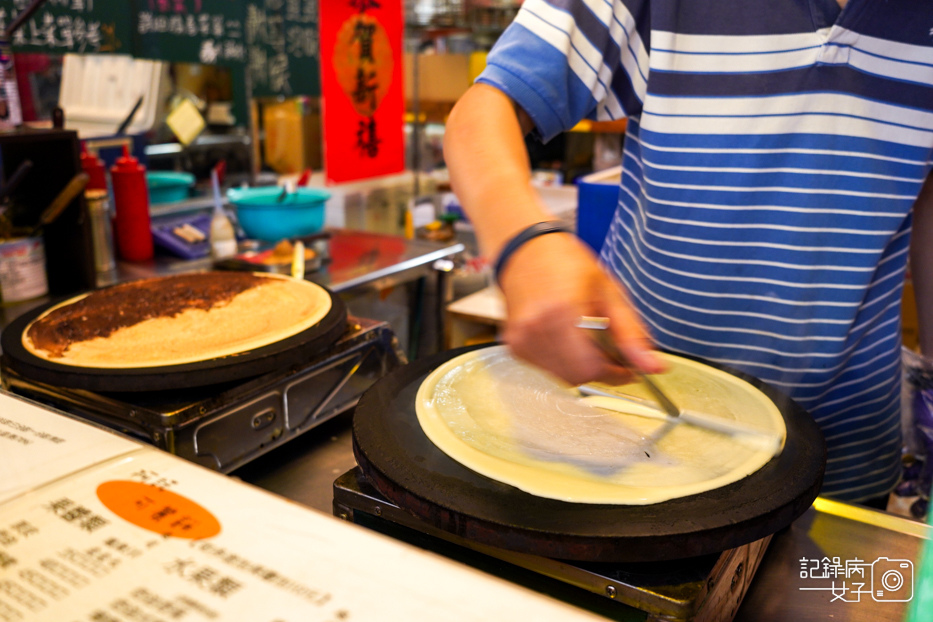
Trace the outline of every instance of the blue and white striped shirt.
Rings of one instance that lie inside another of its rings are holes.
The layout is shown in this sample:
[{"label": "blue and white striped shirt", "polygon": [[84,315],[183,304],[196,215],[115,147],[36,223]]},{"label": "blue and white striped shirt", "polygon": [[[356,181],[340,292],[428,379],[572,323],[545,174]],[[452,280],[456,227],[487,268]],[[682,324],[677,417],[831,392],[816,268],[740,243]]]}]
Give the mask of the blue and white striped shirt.
[{"label": "blue and white striped shirt", "polygon": [[480,81],[501,89],[526,110],[545,140],[585,119],[629,119],[619,205],[600,258],[627,288],[661,348],[693,354],[743,370],[788,393],[813,415],[824,431],[829,451],[823,494],[850,500],[867,499],[890,491],[900,475],[900,303],[911,228],[911,208],[931,167],[933,144],[933,3],[929,0],[850,0],[842,11],[835,0],[528,0],[492,52]]}]

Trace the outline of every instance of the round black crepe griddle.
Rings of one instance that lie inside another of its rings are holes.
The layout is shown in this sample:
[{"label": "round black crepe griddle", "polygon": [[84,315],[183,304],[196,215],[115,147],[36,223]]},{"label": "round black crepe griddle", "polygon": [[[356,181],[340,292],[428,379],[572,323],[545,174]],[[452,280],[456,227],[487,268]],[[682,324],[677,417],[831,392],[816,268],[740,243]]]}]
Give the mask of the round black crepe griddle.
[{"label": "round black crepe griddle", "polygon": [[431,525],[467,539],[504,549],[565,560],[600,562],[631,562],[673,560],[720,552],[763,538],[790,524],[812,504],[821,486],[826,457],[824,437],[812,418],[794,402],[753,377],[716,366],[753,384],[774,402],[783,415],[788,432],[784,451],[754,474],[719,489],[651,505],[633,506],[569,503],[535,496],[474,472],[447,456],[423,434],[415,413],[415,395],[426,375],[443,363],[473,348],[464,348],[414,362],[381,379],[363,395],[355,412],[353,426],[354,453],[364,474],[386,498]]},{"label": "round black crepe griddle", "polygon": [[20,316],[6,327],[0,336],[0,348],[2,352],[2,366],[13,369],[27,379],[58,386],[84,389],[97,392],[144,392],[199,387],[248,378],[302,363],[314,355],[326,352],[347,330],[347,310],[342,300],[328,291],[331,302],[331,309],[320,322],[297,334],[269,345],[235,354],[196,362],[169,366],[120,369],[79,367],[61,364],[38,357],[28,351],[22,343],[22,335],[32,321],[61,301],[49,303]]}]

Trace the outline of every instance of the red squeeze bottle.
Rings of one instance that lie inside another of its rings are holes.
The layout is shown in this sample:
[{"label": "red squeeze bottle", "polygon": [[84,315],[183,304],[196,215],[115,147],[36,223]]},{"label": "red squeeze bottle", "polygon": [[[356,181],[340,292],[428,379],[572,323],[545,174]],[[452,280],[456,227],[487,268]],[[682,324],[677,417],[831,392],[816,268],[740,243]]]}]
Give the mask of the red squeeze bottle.
[{"label": "red squeeze bottle", "polygon": [[82,143],[81,160],[82,169],[89,175],[89,180],[85,190],[107,190],[106,171],[104,164],[99,158],[87,151],[86,145]]},{"label": "red squeeze bottle", "polygon": [[122,157],[118,158],[111,171],[115,211],[114,234],[118,255],[127,261],[145,261],[153,258],[154,250],[150,222],[148,189],[146,184],[145,169],[138,160],[130,155],[125,144]]}]

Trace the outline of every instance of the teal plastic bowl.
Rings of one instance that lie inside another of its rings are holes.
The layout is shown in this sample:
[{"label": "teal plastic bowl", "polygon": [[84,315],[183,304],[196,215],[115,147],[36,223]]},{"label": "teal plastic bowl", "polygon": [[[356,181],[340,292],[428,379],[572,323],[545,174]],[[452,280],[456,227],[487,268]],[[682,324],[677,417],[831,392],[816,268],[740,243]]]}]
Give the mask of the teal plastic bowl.
[{"label": "teal plastic bowl", "polygon": [[282,191],[282,187],[261,187],[228,190],[227,197],[236,208],[237,219],[248,237],[266,241],[278,241],[283,239],[307,236],[318,232],[323,229],[325,217],[325,202],[331,195],[328,191],[312,188],[301,188],[287,194],[283,201],[278,201]]},{"label": "teal plastic bowl", "polygon": [[195,176],[189,173],[171,172],[147,172],[146,179],[149,192],[150,204],[170,203],[184,200],[190,197],[190,189],[195,183]]}]

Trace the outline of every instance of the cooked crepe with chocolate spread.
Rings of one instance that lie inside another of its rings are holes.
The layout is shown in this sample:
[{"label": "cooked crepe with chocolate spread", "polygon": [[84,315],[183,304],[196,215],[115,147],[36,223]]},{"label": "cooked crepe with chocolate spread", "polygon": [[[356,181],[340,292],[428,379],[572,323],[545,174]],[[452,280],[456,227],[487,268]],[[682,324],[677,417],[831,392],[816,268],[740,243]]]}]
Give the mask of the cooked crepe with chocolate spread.
[{"label": "cooked crepe with chocolate spread", "polygon": [[233,272],[211,272],[136,281],[93,292],[65,302],[47,311],[29,325],[24,332],[23,345],[33,355],[60,364],[81,367],[125,369],[157,367],[189,363],[242,353],[286,339],[318,323],[330,310],[330,296],[324,289],[310,282],[280,276]]}]

